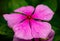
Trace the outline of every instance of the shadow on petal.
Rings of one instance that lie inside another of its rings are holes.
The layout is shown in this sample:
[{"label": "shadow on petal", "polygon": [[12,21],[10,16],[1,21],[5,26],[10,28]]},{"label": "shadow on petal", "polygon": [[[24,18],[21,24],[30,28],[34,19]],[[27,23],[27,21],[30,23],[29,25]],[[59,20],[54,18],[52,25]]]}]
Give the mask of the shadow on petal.
[{"label": "shadow on petal", "polygon": [[43,41],[53,41],[53,39],[55,34],[56,33],[52,30],[48,36],[48,39],[46,40],[40,40]]}]

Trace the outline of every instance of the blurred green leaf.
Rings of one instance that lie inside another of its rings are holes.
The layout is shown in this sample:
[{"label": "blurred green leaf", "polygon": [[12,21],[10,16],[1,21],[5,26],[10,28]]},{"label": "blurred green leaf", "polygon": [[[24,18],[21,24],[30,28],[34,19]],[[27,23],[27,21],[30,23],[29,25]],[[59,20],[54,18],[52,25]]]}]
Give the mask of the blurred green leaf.
[{"label": "blurred green leaf", "polygon": [[[13,31],[9,28],[8,27],[6,24],[2,24],[0,27],[0,34],[5,35],[9,36],[7,37],[12,37],[13,35]],[[3,25],[3,26],[2,27],[2,25]]]},{"label": "blurred green leaf", "polygon": [[48,6],[55,12],[57,8],[57,0],[45,0],[41,3],[47,5]]},{"label": "blurred green leaf", "polygon": [[60,29],[60,18],[58,17],[60,17],[59,13],[60,15],[59,11],[60,13],[60,11],[57,10],[54,15],[51,21],[50,22],[52,25]]},{"label": "blurred green leaf", "polygon": [[6,21],[2,18],[4,17],[0,17],[0,33],[1,35],[5,35],[11,38],[13,37],[13,33],[12,29],[11,29],[8,27]]},{"label": "blurred green leaf", "polygon": [[59,34],[60,30],[58,27],[53,26],[53,28],[55,32],[54,41],[60,41],[60,32]]},{"label": "blurred green leaf", "polygon": [[24,6],[28,5],[25,0],[3,0],[0,2],[1,8],[0,6],[1,10],[0,12],[3,13],[9,13],[14,12],[12,11],[22,6]]},{"label": "blurred green leaf", "polygon": [[35,7],[39,4],[43,2],[45,0],[25,0],[28,4],[34,6]]},{"label": "blurred green leaf", "polygon": [[57,0],[26,0],[26,2],[30,5],[35,6],[35,7],[40,4],[44,4],[48,6],[54,11],[56,11],[57,5]]}]

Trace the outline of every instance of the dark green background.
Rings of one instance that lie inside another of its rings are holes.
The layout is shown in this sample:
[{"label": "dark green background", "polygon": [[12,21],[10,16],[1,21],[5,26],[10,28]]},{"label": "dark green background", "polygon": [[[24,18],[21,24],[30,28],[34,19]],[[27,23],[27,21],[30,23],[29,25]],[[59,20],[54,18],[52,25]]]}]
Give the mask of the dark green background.
[{"label": "dark green background", "polygon": [[22,6],[24,6],[31,5],[35,7],[39,4],[44,4],[50,7],[55,13],[53,18],[50,22],[52,26],[52,28],[53,28],[55,32],[55,36],[53,41],[60,41],[60,0],[0,0],[0,41],[12,41],[13,37],[13,33],[12,29],[10,29],[7,25],[7,23],[4,19],[2,15],[6,13],[8,13],[8,14],[12,12],[13,12],[13,10]]}]

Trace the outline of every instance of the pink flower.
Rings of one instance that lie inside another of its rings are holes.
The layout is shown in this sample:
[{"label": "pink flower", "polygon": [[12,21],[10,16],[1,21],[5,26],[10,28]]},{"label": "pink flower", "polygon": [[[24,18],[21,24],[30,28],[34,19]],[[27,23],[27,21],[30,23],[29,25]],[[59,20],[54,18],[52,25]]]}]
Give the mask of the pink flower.
[{"label": "pink flower", "polygon": [[[48,39],[43,40],[42,38],[42,40],[38,38],[34,39],[36,41],[53,41],[53,38],[55,33],[52,29],[48,36]],[[28,40],[20,39],[14,36],[13,41],[34,41],[32,40]]]},{"label": "pink flower", "polygon": [[[16,13],[6,14],[3,15],[8,24],[9,27],[13,29],[13,30],[15,34],[13,35],[18,38],[28,40],[28,39],[37,38],[44,38],[44,39],[48,37],[49,33],[50,33],[52,28],[51,29],[51,25],[46,21],[50,21],[52,18],[54,14],[54,13],[49,7],[42,4],[40,6],[39,4],[36,8],[36,9],[32,6],[26,6],[19,8],[13,11]],[[17,14],[20,13],[22,14]]]}]

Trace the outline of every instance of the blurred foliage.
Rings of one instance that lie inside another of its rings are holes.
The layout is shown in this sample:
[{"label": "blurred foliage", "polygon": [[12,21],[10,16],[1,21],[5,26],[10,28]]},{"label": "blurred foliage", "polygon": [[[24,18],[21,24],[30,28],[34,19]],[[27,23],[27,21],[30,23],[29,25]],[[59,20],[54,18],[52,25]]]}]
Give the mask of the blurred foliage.
[{"label": "blurred foliage", "polygon": [[31,5],[35,7],[39,4],[40,4],[45,0],[24,0],[29,4],[27,5]]},{"label": "blurred foliage", "polygon": [[55,0],[43,0],[45,1],[41,3],[47,5],[52,9],[55,13],[57,6],[57,1]]},{"label": "blurred foliage", "polygon": [[54,31],[55,29],[55,34],[54,41],[60,41],[60,0],[58,0],[57,3],[57,11],[56,9],[55,14],[53,18],[50,22],[53,27]]},{"label": "blurred foliage", "polygon": [[13,38],[9,37],[5,35],[1,35],[0,33],[0,41],[12,41]]},{"label": "blurred foliage", "polygon": [[0,12],[3,13],[9,13],[13,12],[13,10],[22,6],[26,6],[28,4],[23,0],[1,0],[0,3],[1,8],[0,6],[1,10]]},{"label": "blurred foliage", "polygon": [[7,25],[7,23],[4,19],[2,15],[5,13],[12,13],[14,9],[15,11],[15,9],[20,7],[23,6],[31,5],[35,7],[39,4],[44,4],[50,7],[55,13],[54,17],[53,18],[50,22],[52,26],[52,27],[55,31],[55,34],[54,41],[60,41],[60,32],[59,34],[60,30],[60,13],[59,15],[60,11],[60,0],[0,0],[0,40],[5,41],[12,41],[13,37],[13,33],[14,34],[12,30],[13,29],[10,29]]},{"label": "blurred foliage", "polygon": [[60,41],[60,32],[59,34],[60,30],[58,27],[53,26],[53,28],[55,32],[54,41]]},{"label": "blurred foliage", "polygon": [[48,6],[54,11],[56,11],[57,3],[57,1],[55,0],[26,0],[26,2],[30,5],[35,6],[35,7],[40,4],[44,4]]}]

